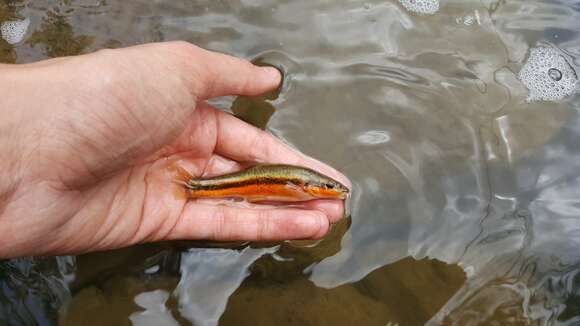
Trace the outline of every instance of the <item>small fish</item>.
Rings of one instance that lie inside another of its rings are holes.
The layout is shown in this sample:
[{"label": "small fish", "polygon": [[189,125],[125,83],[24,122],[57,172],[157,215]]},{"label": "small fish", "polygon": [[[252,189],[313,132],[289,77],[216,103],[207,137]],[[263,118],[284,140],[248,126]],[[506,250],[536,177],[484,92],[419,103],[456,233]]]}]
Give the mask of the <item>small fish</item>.
[{"label": "small fish", "polygon": [[180,168],[178,172],[177,181],[184,185],[188,198],[241,198],[250,202],[267,201],[293,202],[306,201],[316,199],[346,199],[350,190],[339,182],[318,172],[302,167],[290,165],[277,164],[265,165],[256,165],[241,171],[211,178],[203,179],[195,179],[187,172]]}]

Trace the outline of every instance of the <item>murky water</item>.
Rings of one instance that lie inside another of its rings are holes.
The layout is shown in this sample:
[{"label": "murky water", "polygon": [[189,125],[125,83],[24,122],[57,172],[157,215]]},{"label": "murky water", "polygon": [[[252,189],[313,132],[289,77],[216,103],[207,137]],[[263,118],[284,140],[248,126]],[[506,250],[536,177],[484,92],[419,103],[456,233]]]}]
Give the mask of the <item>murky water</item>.
[{"label": "murky water", "polygon": [[74,257],[14,260],[0,264],[0,324],[119,325],[399,325],[452,324],[461,325],[580,324],[580,105],[576,81],[580,58],[580,2],[562,0],[444,1],[421,14],[409,10],[430,1],[383,1],[233,0],[148,1],[63,0],[59,1],[7,1],[0,3],[3,39],[0,43],[0,57],[3,62],[25,62],[147,42],[182,39],[207,48],[279,66],[286,72],[285,85],[278,97],[222,99],[217,104],[266,129],[308,154],[334,165],[352,179],[354,186],[349,218],[336,226],[324,241],[249,245],[214,245],[186,242],[157,244]]}]

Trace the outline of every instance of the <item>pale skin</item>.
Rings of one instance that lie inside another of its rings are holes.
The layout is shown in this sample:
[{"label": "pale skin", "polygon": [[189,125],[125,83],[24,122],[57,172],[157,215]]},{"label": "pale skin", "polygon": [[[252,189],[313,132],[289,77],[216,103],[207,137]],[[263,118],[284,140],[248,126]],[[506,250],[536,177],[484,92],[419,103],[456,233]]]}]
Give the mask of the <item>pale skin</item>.
[{"label": "pale skin", "polygon": [[140,243],[168,240],[220,240],[274,241],[296,239],[317,239],[326,235],[330,224],[343,217],[344,202],[328,200],[311,201],[294,207],[265,207],[184,200],[176,195],[169,166],[176,163],[198,177],[216,175],[239,170],[243,162],[282,163],[306,166],[319,171],[349,186],[347,178],[329,166],[295,151],[273,136],[207,104],[206,99],[227,95],[256,95],[278,88],[281,75],[275,68],[257,67],[244,60],[207,51],[184,42],[167,42],[99,52],[80,56],[54,59],[26,65],[0,65],[0,176],[0,258],[34,255],[74,254],[118,248]]}]

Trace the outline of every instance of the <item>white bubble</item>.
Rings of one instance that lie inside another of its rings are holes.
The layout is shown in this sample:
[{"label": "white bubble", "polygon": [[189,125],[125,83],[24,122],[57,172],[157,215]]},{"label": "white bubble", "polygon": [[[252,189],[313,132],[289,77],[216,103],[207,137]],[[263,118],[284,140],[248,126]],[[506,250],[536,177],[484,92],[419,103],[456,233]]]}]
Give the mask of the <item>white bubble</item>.
[{"label": "white bubble", "polygon": [[361,134],[356,138],[362,143],[371,145],[375,145],[389,142],[391,138],[388,132],[380,130],[371,130]]},{"label": "white bubble", "polygon": [[21,42],[25,35],[30,24],[30,20],[31,19],[27,18],[23,20],[5,21],[0,26],[0,32],[3,39],[10,44],[14,45],[15,44]]},{"label": "white bubble", "polygon": [[475,10],[473,14],[468,14],[462,17],[460,17],[456,18],[457,25],[458,24],[462,24],[466,26],[470,26],[475,24],[480,25],[481,25],[481,19],[478,10]]},{"label": "white bubble", "polygon": [[463,23],[468,26],[472,25],[474,23],[475,19],[473,16],[469,15],[468,15],[464,17]]},{"label": "white bubble", "polygon": [[573,94],[577,88],[578,84],[578,78],[576,72],[559,51],[551,47],[541,46],[531,49],[528,60],[524,65],[519,74],[519,79],[529,91],[528,101],[558,101]]},{"label": "white bubble", "polygon": [[400,4],[408,11],[420,14],[435,14],[439,9],[439,0],[399,0]]}]

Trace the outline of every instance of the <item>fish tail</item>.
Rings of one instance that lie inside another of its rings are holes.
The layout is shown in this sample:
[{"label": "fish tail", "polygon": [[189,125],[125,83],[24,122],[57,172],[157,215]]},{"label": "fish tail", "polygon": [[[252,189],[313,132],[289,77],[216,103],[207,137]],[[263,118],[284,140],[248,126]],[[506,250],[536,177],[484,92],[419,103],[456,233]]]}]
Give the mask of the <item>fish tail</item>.
[{"label": "fish tail", "polygon": [[174,165],[171,170],[172,170],[173,174],[173,178],[174,182],[181,185],[189,188],[190,183],[193,178],[192,174],[182,167],[177,165]]},{"label": "fish tail", "polygon": [[189,192],[188,185],[190,181],[193,177],[187,170],[180,166],[174,161],[170,162],[166,165],[166,169],[172,177],[174,186],[170,188],[172,188],[173,195],[176,199],[185,200],[190,197]]}]

